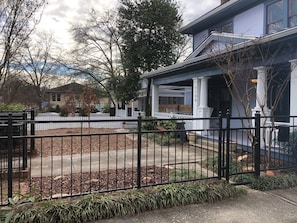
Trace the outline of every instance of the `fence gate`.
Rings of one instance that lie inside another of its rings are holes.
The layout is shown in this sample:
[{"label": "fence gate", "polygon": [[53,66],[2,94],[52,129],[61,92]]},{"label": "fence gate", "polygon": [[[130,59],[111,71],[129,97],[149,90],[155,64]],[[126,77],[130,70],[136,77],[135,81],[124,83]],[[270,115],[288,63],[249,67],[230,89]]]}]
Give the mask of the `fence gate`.
[{"label": "fence gate", "polygon": [[[219,137],[218,170],[219,178],[225,178],[228,183],[239,184],[244,184],[248,183],[246,175],[248,174],[252,174],[257,177],[260,176],[260,114],[256,114],[255,117],[249,118],[254,124],[254,126],[245,129],[241,128],[241,131],[230,127],[231,122],[236,120],[236,118],[232,118],[228,112],[223,127],[223,119],[220,115],[219,120]],[[241,144],[236,143],[241,140],[246,142]]]},{"label": "fence gate", "polygon": [[[25,176],[27,172],[27,163],[28,145],[34,145],[34,143],[28,143],[27,137],[28,125],[28,121],[27,112],[20,112],[11,111],[7,112],[1,112],[0,115],[0,181],[1,186],[0,195],[0,205],[6,204],[8,200],[20,187],[20,182],[21,178]],[[34,118],[34,113],[31,112],[31,119]]]}]

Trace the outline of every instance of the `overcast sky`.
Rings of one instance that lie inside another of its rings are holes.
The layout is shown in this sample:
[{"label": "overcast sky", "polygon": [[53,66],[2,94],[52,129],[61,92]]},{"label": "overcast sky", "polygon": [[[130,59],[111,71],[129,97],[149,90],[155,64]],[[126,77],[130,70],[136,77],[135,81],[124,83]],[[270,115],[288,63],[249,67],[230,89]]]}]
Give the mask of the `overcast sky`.
[{"label": "overcast sky", "polygon": [[[48,4],[44,11],[43,16],[41,22],[38,27],[38,31],[43,29],[54,34],[55,39],[58,41],[59,45],[63,45],[66,49],[69,44],[71,44],[71,40],[69,32],[71,25],[77,23],[86,16],[86,12],[90,9],[93,8],[97,10],[102,10],[104,11],[110,9],[115,8],[117,4],[117,0],[52,0],[48,0]],[[220,4],[220,0],[178,0],[185,24],[190,22],[199,17],[210,10],[216,7]]]}]

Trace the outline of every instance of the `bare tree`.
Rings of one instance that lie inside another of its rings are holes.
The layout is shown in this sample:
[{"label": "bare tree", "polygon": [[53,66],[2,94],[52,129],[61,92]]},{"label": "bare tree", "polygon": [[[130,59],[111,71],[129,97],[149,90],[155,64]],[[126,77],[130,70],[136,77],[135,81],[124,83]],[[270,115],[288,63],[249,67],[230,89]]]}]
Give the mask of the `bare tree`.
[{"label": "bare tree", "polygon": [[110,86],[110,80],[114,80],[118,76],[122,75],[124,71],[122,68],[122,55],[120,47],[120,38],[117,29],[117,13],[112,11],[108,11],[104,13],[93,10],[88,13],[88,18],[85,23],[74,26],[72,30],[74,38],[77,44],[76,49],[72,51],[73,57],[71,63],[74,70],[79,74],[87,75],[96,81],[108,94],[114,106],[116,105],[114,92],[116,89]]},{"label": "bare tree", "polygon": [[[290,75],[281,75],[282,70],[286,69],[285,65],[281,63],[275,63],[275,59],[280,52],[281,46],[277,48],[270,46],[270,43],[266,44],[261,44],[259,39],[255,39],[242,44],[238,49],[237,46],[230,44],[225,45],[223,49],[219,49],[213,48],[210,50],[211,54],[214,58],[215,63],[222,72],[226,85],[233,100],[235,108],[239,116],[251,117],[255,100],[258,106],[258,110],[263,116],[261,125],[267,126],[268,121],[271,126],[268,138],[267,139],[266,128],[261,128],[261,137],[265,147],[268,147],[268,166],[271,162],[271,155],[270,157],[273,136],[273,132],[275,129],[275,123],[274,116],[277,110],[280,101],[283,96],[284,91],[286,90],[290,80]],[[258,83],[257,74],[255,67],[260,66],[265,66],[265,80],[266,86],[264,86],[265,100],[263,101],[257,93],[257,81]],[[246,128],[248,137],[251,143],[253,143],[253,133],[252,129],[253,125],[252,119],[241,120],[242,126]]]},{"label": "bare tree", "polygon": [[89,120],[88,124],[89,130],[90,128],[90,116],[91,112],[95,110],[95,105],[98,101],[96,95],[92,90],[90,87],[86,86],[87,87],[84,87],[82,94],[80,96],[80,100],[82,105],[82,109],[87,115]]},{"label": "bare tree", "polygon": [[95,110],[95,104],[97,103],[97,99],[96,95],[92,90],[90,87],[86,86],[87,87],[84,87],[83,91],[80,97],[80,100],[82,104],[82,108],[85,113],[90,117],[90,113]]},{"label": "bare tree", "polygon": [[65,104],[65,108],[64,109],[66,110],[67,114],[72,114],[70,115],[75,116],[76,108],[76,104],[75,95],[71,92],[69,92],[66,96]]},{"label": "bare tree", "polygon": [[60,71],[57,63],[55,63],[56,57],[55,59],[51,56],[54,49],[57,54],[57,50],[52,48],[54,42],[52,34],[42,33],[39,39],[33,40],[21,52],[21,57],[18,63],[18,69],[24,73],[19,76],[23,81],[33,86],[34,86],[35,92],[38,98],[36,103],[40,109],[42,109],[41,105],[44,95],[43,89],[49,85],[55,78],[54,74]]},{"label": "bare tree", "polygon": [[11,73],[12,67],[15,62],[17,56],[20,51],[27,43],[28,38],[32,33],[36,25],[40,20],[42,14],[42,10],[46,4],[46,0],[1,0],[0,3],[0,47],[0,86],[2,87],[8,77]]}]

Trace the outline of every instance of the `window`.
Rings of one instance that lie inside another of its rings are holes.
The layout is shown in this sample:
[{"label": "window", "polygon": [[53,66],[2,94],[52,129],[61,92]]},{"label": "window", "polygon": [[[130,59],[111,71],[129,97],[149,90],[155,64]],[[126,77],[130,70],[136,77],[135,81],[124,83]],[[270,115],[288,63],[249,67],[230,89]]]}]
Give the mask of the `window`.
[{"label": "window", "polygon": [[271,4],[267,5],[267,33],[270,34],[275,33],[283,29],[283,1],[278,1]]},{"label": "window", "polygon": [[222,25],[222,30],[221,28],[222,32],[229,33],[233,33],[233,23],[231,22],[227,23]]},{"label": "window", "polygon": [[61,101],[61,94],[59,93],[57,93],[57,101]]},{"label": "window", "polygon": [[289,0],[289,27],[292,27],[297,26],[297,0]]},{"label": "window", "polygon": [[59,93],[52,93],[52,101],[61,101],[61,94]]},{"label": "window", "polygon": [[54,93],[52,93],[52,101],[56,101],[56,94]]},{"label": "window", "polygon": [[297,26],[297,0],[278,0],[266,5],[266,33],[269,34],[275,33],[280,31],[286,28],[294,27]]},{"label": "window", "polygon": [[217,25],[211,28],[210,31],[224,32],[227,33],[233,33],[233,22],[229,20],[228,21]]}]

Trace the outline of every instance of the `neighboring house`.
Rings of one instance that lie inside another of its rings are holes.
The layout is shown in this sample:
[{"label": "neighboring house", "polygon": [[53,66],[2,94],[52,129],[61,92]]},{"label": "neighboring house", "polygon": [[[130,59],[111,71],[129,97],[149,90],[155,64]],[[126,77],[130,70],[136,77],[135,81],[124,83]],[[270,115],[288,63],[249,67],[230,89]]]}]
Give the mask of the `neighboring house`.
[{"label": "neighboring house", "polygon": [[54,108],[57,106],[61,107],[60,108],[64,107],[68,98],[71,94],[74,96],[76,107],[79,108],[80,106],[80,96],[83,91],[84,85],[82,85],[74,82],[69,84],[68,84],[58,87],[50,89],[47,91],[46,92],[46,97],[50,106]]},{"label": "neighboring house", "polygon": [[[193,36],[193,51],[185,61],[141,75],[142,85],[145,90],[147,79],[152,79],[151,102],[152,116],[159,117],[169,117],[169,112],[178,117],[183,113],[176,110],[163,110],[162,105],[162,99],[173,91],[177,101],[181,98],[182,105],[190,105],[189,116],[182,115],[181,117],[207,118],[213,116],[217,116],[219,111],[225,113],[228,108],[234,117],[252,115],[257,111],[269,116],[272,107],[270,103],[278,97],[279,103],[273,108],[276,115],[297,115],[297,101],[293,98],[297,88],[297,0],[232,0],[221,2],[221,5],[185,26],[181,29],[181,33]],[[239,79],[234,82],[239,86],[249,86],[250,102],[249,111],[245,111],[240,104],[245,102],[233,96],[237,94],[233,84],[227,86],[224,74],[237,70],[242,74],[249,73],[251,81]],[[194,121],[192,128],[207,129],[213,125],[208,121]],[[275,90],[288,79],[290,83],[277,96]],[[223,68],[233,56],[233,66],[225,70]],[[246,52],[254,52],[247,58],[239,58]],[[272,75],[277,77],[271,85]],[[289,118],[279,121],[290,122]],[[239,126],[241,123],[232,123]]]},{"label": "neighboring house", "polygon": [[[66,106],[67,100],[69,100],[70,95],[74,100],[71,102],[74,103],[77,110],[82,107],[81,95],[83,91],[85,86],[74,82],[69,84],[68,84],[58,87],[50,89],[46,91],[46,96],[48,103],[49,107],[56,108],[54,107],[58,106],[61,108]],[[109,104],[109,101],[107,97],[100,97],[102,98],[98,98],[97,102],[98,103],[93,106],[95,106],[97,111],[99,111],[107,104]]]}]

